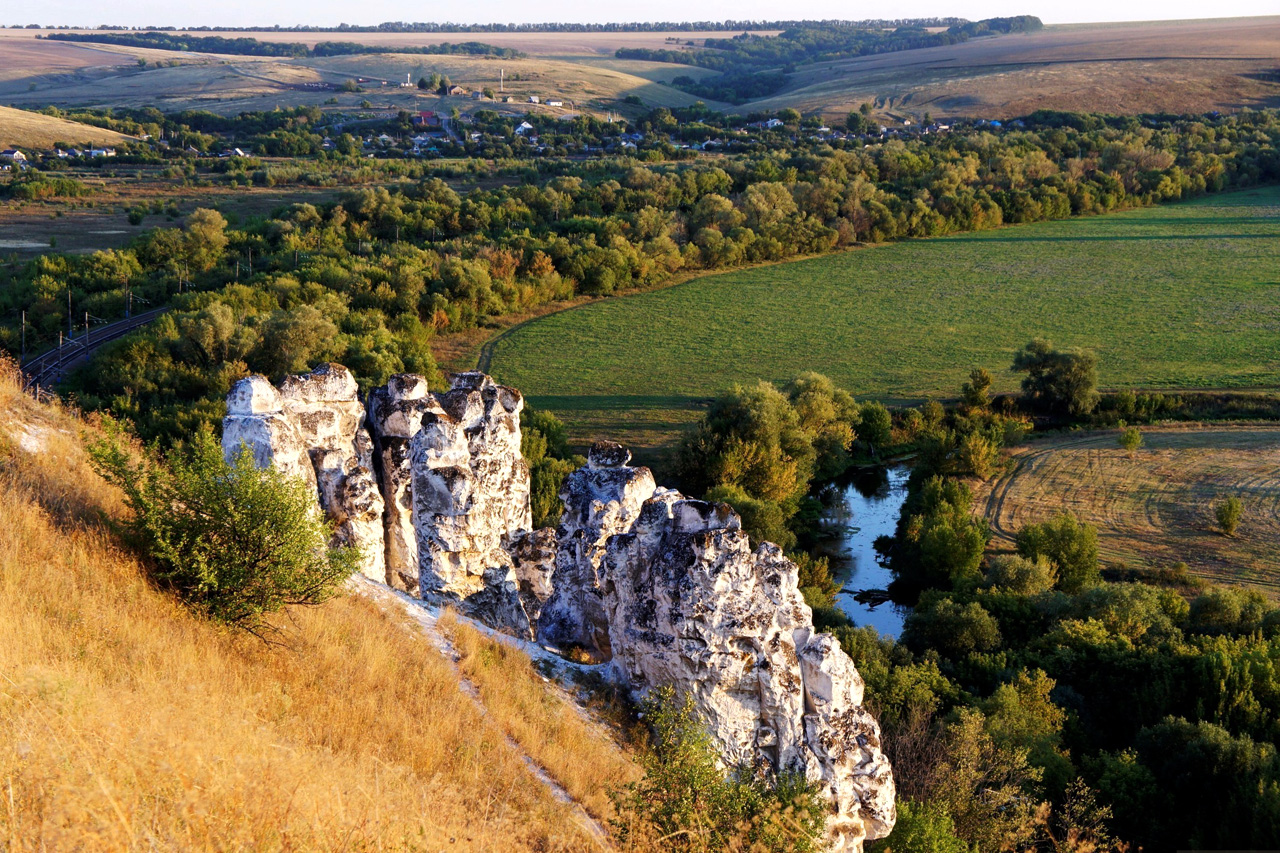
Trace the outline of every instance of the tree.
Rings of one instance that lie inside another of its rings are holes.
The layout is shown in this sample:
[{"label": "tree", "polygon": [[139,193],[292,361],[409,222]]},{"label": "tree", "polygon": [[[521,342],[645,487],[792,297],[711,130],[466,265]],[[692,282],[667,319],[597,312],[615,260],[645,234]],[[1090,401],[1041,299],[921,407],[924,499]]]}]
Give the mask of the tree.
[{"label": "tree", "polygon": [[975,367],[970,371],[969,380],[962,385],[961,392],[962,401],[969,410],[986,410],[990,404],[990,390],[993,380],[991,375],[985,368]]},{"label": "tree", "polygon": [[125,445],[121,427],[107,419],[105,436],[88,446],[92,464],[99,473],[122,490],[134,515],[126,529],[151,558],[153,578],[189,605],[215,621],[257,632],[267,627],[263,617],[288,605],[317,605],[333,597],[359,564],[359,550],[327,547],[331,531],[320,514],[313,489],[301,479],[289,477],[273,467],[258,468],[246,447],[228,464],[216,439],[207,430],[197,433],[189,448],[158,459],[149,453],[136,463]]},{"label": "tree", "polygon": [[978,577],[982,556],[989,538],[989,532],[985,519],[975,518],[971,511],[972,493],[968,486],[957,480],[935,476],[927,480],[915,505],[907,515],[904,530],[906,547],[899,558],[895,557],[895,572],[900,574],[919,573],[918,581],[933,585],[951,585],[966,579]]},{"label": "tree", "polygon": [[865,117],[870,115],[872,111],[872,105],[868,102],[864,102],[859,108],[859,112]]},{"label": "tree", "polygon": [[1100,398],[1097,389],[1097,359],[1093,354],[1079,351],[1058,351],[1047,341],[1036,338],[1016,353],[1011,371],[1028,374],[1022,382],[1024,402],[1030,407],[1050,414],[1078,416],[1088,414],[1096,408]]},{"label": "tree", "polygon": [[185,258],[193,270],[204,271],[211,269],[220,259],[228,241],[225,231],[228,222],[218,211],[204,208],[200,208],[192,212],[188,217],[184,226],[184,242]]},{"label": "tree", "polygon": [[1233,536],[1238,526],[1243,514],[1242,502],[1235,496],[1230,496],[1216,506],[1215,511],[1216,520],[1224,535]]},{"label": "tree", "polygon": [[1118,442],[1125,451],[1130,459],[1134,458],[1138,449],[1140,448],[1143,442],[1143,437],[1140,430],[1136,426],[1123,427],[1118,437]]},{"label": "tree", "polygon": [[1097,583],[1100,575],[1099,569],[1097,531],[1094,526],[1081,522],[1072,514],[1065,512],[1045,522],[1027,525],[1016,535],[1017,553],[1028,559],[1047,558],[1056,568],[1059,574],[1058,587],[1065,592],[1075,594]]},{"label": "tree", "polygon": [[788,125],[797,125],[801,120],[801,114],[796,110],[792,108],[786,108],[778,112],[777,117]]},{"label": "tree", "polygon": [[961,442],[958,453],[958,460],[962,468],[970,472],[975,476],[983,480],[988,479],[994,471],[996,463],[999,457],[999,446],[978,431],[974,431],[965,436]]},{"label": "tree", "polygon": [[850,133],[857,134],[866,133],[870,126],[865,116],[860,112],[855,111],[850,113],[846,119],[845,124],[846,128]]},{"label": "tree", "polygon": [[437,88],[437,93],[441,95],[448,95],[452,84],[448,76],[446,75],[441,75]]},{"label": "tree", "polygon": [[420,77],[416,85],[419,90],[429,90],[431,87],[430,83],[426,77]]},{"label": "tree", "polygon": [[882,404],[876,401],[871,401],[861,406],[861,422],[857,431],[858,437],[873,447],[877,447],[887,444],[891,439],[892,420],[888,409]]}]

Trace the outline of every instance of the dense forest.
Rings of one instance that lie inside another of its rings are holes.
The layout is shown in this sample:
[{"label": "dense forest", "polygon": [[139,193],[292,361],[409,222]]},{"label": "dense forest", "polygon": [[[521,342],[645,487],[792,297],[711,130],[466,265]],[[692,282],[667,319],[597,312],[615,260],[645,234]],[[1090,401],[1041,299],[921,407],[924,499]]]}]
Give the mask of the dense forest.
[{"label": "dense forest", "polygon": [[523,52],[473,41],[413,47],[388,47],[349,42],[324,41],[309,49],[305,44],[263,41],[250,37],[227,38],[215,36],[172,35],[157,31],[123,33],[114,31],[106,32],[100,30],[87,33],[55,32],[43,37],[53,40],[110,44],[129,47],[191,52],[294,58],[347,55],[378,54],[390,52],[405,54],[454,54],[495,56],[505,58],[523,57]]},{"label": "dense forest", "polygon": [[[217,421],[229,385],[250,370],[277,377],[327,358],[345,362],[367,388],[404,369],[432,375],[430,341],[436,333],[471,328],[554,300],[659,286],[685,274],[843,249],[856,244],[953,233],[1157,203],[1280,178],[1280,118],[1274,113],[1129,124],[1121,128],[1088,117],[1048,116],[1024,129],[932,136],[846,150],[768,151],[739,157],[647,164],[625,159],[545,163],[555,176],[518,168],[506,179],[462,192],[436,176],[394,186],[354,188],[332,204],[295,204],[272,216],[231,227],[217,211],[196,211],[181,228],[147,230],[127,248],[82,256],[47,254],[8,271],[1,302],[0,346],[17,353],[21,345],[20,311],[25,311],[27,345],[53,341],[68,324],[68,296],[74,316],[118,317],[130,298],[175,309],[145,333],[109,346],[88,371],[70,382],[82,404],[132,418],[146,438],[185,436],[196,420]],[[217,161],[220,168],[239,169],[233,159]]]}]

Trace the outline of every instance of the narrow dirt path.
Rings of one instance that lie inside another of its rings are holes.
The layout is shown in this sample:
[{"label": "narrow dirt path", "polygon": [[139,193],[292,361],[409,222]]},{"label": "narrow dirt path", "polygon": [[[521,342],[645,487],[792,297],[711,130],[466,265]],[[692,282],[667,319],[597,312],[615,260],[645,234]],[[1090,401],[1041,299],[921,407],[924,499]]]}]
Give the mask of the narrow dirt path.
[{"label": "narrow dirt path", "polygon": [[[356,592],[367,596],[383,607],[402,609],[421,630],[424,635],[450,664],[459,681],[460,692],[470,700],[484,717],[490,717],[478,689],[457,666],[460,656],[438,623],[440,613],[438,608],[367,578],[359,577],[352,584]],[[521,758],[533,776],[540,781],[557,801],[572,806],[579,823],[596,841],[602,851],[614,850],[607,831],[569,792],[512,737],[504,734],[507,746]],[[557,674],[573,670],[595,669],[566,661],[534,644],[502,634],[459,614],[458,619],[490,637],[527,653],[536,661],[546,661]]]}]

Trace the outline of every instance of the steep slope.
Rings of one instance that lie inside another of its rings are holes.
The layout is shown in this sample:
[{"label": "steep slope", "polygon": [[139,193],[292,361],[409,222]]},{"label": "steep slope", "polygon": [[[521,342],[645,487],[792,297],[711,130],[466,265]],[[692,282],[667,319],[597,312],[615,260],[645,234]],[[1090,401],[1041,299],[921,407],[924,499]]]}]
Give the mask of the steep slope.
[{"label": "steep slope", "polygon": [[[48,849],[128,850],[333,849],[591,850],[600,847],[576,805],[559,801],[526,765],[522,732],[547,731],[520,721],[553,711],[560,731],[575,724],[557,690],[544,690],[538,703],[526,700],[539,678],[526,661],[506,672],[524,704],[461,702],[459,674],[403,612],[354,594],[287,616],[275,646],[200,622],[146,582],[141,568],[100,519],[122,514],[120,496],[89,470],[81,443],[82,424],[65,411],[25,399],[9,374],[0,377],[0,656],[0,843],[9,851]],[[584,787],[573,775],[594,764],[624,777],[629,764],[609,739],[593,729],[586,734],[559,735],[568,752],[543,761],[569,791]]]}]

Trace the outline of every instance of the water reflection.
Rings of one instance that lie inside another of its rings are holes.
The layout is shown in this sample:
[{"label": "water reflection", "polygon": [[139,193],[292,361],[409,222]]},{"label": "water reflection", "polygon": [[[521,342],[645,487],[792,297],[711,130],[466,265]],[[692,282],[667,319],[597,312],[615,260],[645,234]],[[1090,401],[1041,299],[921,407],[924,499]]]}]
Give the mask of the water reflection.
[{"label": "water reflection", "polygon": [[874,543],[877,537],[893,535],[906,495],[906,485],[911,470],[905,465],[857,469],[831,485],[829,506],[823,517],[823,525],[832,534],[821,550],[829,557],[833,573],[842,588],[836,603],[858,625],[872,625],[883,635],[896,637],[900,634],[908,608],[886,601],[882,603],[865,603],[856,599],[855,595],[865,590],[886,590],[894,578],[875,550]]}]

